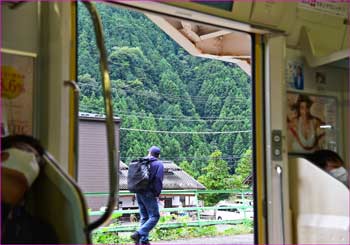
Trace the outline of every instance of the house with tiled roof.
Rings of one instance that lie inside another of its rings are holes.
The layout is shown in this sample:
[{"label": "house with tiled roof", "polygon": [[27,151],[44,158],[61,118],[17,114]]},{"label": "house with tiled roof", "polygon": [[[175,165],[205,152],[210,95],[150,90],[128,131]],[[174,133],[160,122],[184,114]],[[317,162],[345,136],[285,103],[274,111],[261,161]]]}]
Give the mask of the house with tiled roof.
[{"label": "house with tiled roof", "polygon": [[[171,161],[163,161],[164,165],[164,171],[163,190],[171,191],[174,190],[188,190],[186,191],[202,190],[206,189],[205,186],[200,183],[174,163]],[[184,206],[191,206],[195,205],[194,194],[161,194],[160,199],[164,201],[164,207],[177,207],[181,205]],[[93,181],[88,181],[80,182],[80,185],[84,192],[108,192],[108,178],[99,178],[96,176]],[[106,206],[107,198],[106,196],[86,196],[88,207],[92,210],[98,210]],[[124,195],[119,197],[119,205],[121,209],[137,208],[136,200],[133,193],[129,195]],[[127,177],[128,167],[124,162],[120,162],[119,180],[120,186],[119,185],[120,191],[127,191]],[[101,183],[96,186],[96,180]],[[94,174],[98,174],[98,172],[94,172]],[[83,175],[80,179],[84,179]],[[104,182],[104,186],[100,184]]]},{"label": "house with tiled roof", "polygon": [[[78,183],[84,193],[107,193],[109,190],[109,182],[107,162],[107,149],[105,123],[101,118],[80,117],[79,128],[79,152]],[[205,189],[206,188],[172,161],[163,160],[164,166],[164,171],[163,190],[171,191],[184,190],[192,191]],[[181,202],[182,206],[195,206],[194,194],[186,194],[161,194],[160,199],[164,201],[164,207],[179,207]],[[95,196],[86,195],[87,206],[92,210],[99,210],[107,205],[108,197],[100,194]],[[137,203],[135,199],[134,194],[130,193],[130,195],[124,196],[120,196],[119,201],[119,205],[121,209],[137,208]],[[127,191],[127,176],[128,166],[124,163],[120,161],[119,176],[120,191]],[[118,133],[116,129],[116,137],[118,137]]]}]

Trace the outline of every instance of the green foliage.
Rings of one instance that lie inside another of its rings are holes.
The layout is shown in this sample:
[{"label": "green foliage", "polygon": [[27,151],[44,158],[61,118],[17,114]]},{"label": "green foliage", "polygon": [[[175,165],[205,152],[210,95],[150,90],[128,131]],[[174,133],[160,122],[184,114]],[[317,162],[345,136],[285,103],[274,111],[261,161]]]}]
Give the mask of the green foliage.
[{"label": "green foliage", "polygon": [[[219,190],[228,189],[228,181],[230,178],[229,168],[227,162],[221,159],[222,153],[218,150],[214,151],[210,156],[209,162],[207,167],[203,168],[203,174],[197,180],[204,185],[210,190]],[[205,205],[215,205],[219,201],[228,197],[228,194],[211,194],[209,195],[204,195],[201,199],[205,200]]]},{"label": "green foliage", "polygon": [[236,168],[235,169],[235,175],[233,176],[233,180],[232,184],[234,188],[246,188],[249,186],[243,185],[243,181],[251,174],[252,174],[252,150],[250,149],[248,149],[243,155],[241,159],[239,161]]},{"label": "green foliage", "polygon": [[240,224],[232,226],[224,231],[222,234],[225,235],[231,235],[248,234],[252,234],[254,231],[253,223],[251,222],[249,223]]},{"label": "green foliage", "polygon": [[187,161],[183,161],[179,164],[180,168],[181,168],[190,175],[196,178],[198,177],[197,174],[198,174],[194,169],[192,165]]},{"label": "green foliage", "polygon": [[122,213],[120,212],[115,212],[117,213],[113,213],[111,217],[113,219],[117,219],[122,216]]},{"label": "green foliage", "polygon": [[92,234],[92,243],[95,244],[131,244],[134,242],[127,236],[117,234],[119,233],[113,232],[96,232]]},{"label": "green foliage", "polygon": [[[154,230],[151,231],[150,235],[151,241],[175,241],[181,239],[200,237],[211,237],[225,235],[223,236],[233,235],[246,234],[250,234],[254,233],[252,220],[245,223],[236,225],[232,225],[224,231],[220,231],[214,226],[192,227],[184,227],[172,229],[162,229],[156,226]],[[92,234],[93,244],[132,244],[133,242],[127,234],[111,232],[96,232]]]},{"label": "green foliage", "polygon": [[[125,9],[112,7],[101,3],[96,3],[102,19],[112,87],[113,107],[115,115],[121,117],[123,128],[152,130],[192,132],[201,131],[233,131],[249,130],[251,126],[251,80],[240,68],[233,64],[215,60],[194,57],[189,54],[151,21],[145,15]],[[251,132],[209,135],[187,134],[170,134],[130,131],[121,131],[120,144],[121,160],[128,163],[132,159],[145,155],[148,148],[152,145],[160,145],[162,149],[161,157],[181,165],[187,171],[197,179],[200,175],[203,184],[210,189],[217,188],[228,188],[234,184],[223,179],[229,178],[242,155],[251,147]],[[92,113],[104,114],[99,58],[92,24],[88,13],[81,3],[78,3],[78,82],[81,89],[80,104],[80,111]],[[223,168],[217,176],[210,173],[212,166],[205,169],[208,164],[209,154],[219,149],[222,153],[220,162],[211,158],[212,164],[223,164]],[[235,184],[240,179],[234,179]]]}]

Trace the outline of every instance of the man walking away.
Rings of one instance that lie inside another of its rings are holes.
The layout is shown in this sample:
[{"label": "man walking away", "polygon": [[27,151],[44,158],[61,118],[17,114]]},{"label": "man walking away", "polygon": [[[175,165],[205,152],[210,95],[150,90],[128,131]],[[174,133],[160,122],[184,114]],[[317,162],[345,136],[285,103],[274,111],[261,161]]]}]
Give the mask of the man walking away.
[{"label": "man walking away", "polygon": [[152,146],[149,150],[148,158],[151,161],[150,166],[150,182],[146,191],[136,193],[136,196],[140,212],[140,229],[131,235],[131,239],[134,240],[135,244],[150,244],[148,236],[150,231],[155,227],[160,217],[158,202],[159,196],[162,190],[163,185],[164,167],[163,163],[159,160],[160,152],[160,147]]}]

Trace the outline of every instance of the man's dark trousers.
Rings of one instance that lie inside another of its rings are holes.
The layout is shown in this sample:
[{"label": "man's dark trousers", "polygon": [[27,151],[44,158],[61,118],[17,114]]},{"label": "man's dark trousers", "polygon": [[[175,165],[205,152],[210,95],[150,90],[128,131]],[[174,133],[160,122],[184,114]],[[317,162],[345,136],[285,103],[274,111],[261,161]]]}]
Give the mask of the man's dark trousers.
[{"label": "man's dark trousers", "polygon": [[149,191],[142,193],[137,193],[136,195],[138,204],[140,211],[140,218],[141,226],[138,232],[140,236],[140,241],[139,241],[141,244],[146,243],[148,243],[148,239],[149,233],[156,225],[160,217],[159,209],[158,204],[157,198],[154,194],[153,192]]}]

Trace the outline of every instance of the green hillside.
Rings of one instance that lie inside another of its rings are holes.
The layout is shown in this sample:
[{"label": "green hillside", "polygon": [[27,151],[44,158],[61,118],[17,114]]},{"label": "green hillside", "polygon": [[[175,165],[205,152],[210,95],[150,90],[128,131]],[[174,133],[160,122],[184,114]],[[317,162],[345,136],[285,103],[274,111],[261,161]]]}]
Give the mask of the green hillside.
[{"label": "green hillside", "polygon": [[[161,159],[173,160],[178,164],[185,160],[181,165],[197,177],[203,174],[203,168],[208,165],[210,155],[216,150],[222,152],[221,158],[229,164],[229,172],[233,172],[237,162],[246,151],[251,148],[251,79],[236,65],[219,61],[200,58],[191,56],[153,23],[142,14],[99,4],[98,8],[102,18],[109,60],[110,73],[113,87],[113,103],[115,115],[122,119],[121,146],[121,160],[127,162],[136,157],[144,156],[151,145],[159,145],[162,149]],[[78,36],[78,81],[81,88],[80,111],[104,114],[103,105],[98,56],[92,24],[86,9],[79,3]],[[153,132],[132,131],[129,129],[148,130]],[[211,132],[203,135],[196,132]]]}]

